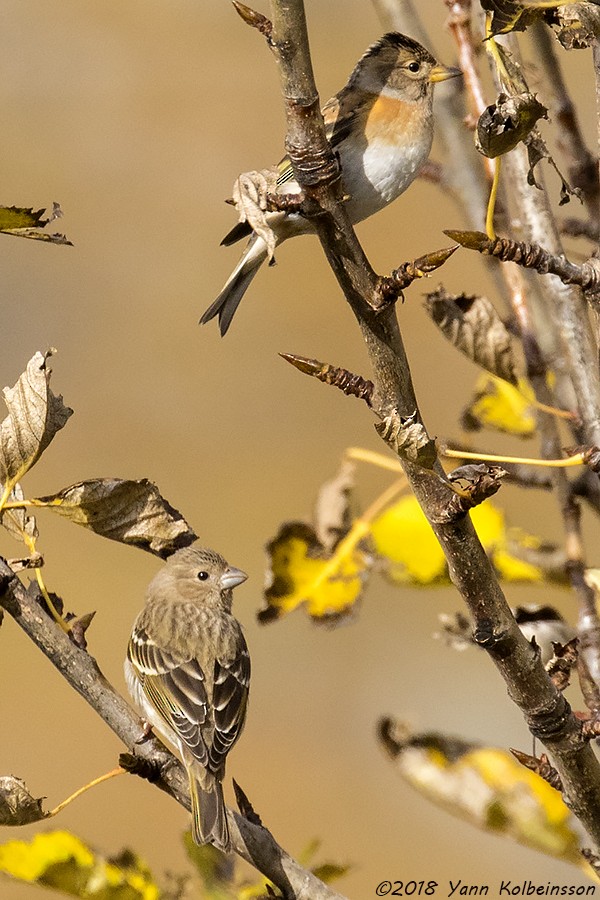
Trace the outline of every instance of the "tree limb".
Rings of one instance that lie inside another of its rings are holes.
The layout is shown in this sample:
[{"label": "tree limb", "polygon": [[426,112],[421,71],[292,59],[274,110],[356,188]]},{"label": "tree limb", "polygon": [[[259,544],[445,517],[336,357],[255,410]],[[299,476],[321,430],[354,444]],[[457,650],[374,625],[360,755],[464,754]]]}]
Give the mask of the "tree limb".
[{"label": "tree limb", "polygon": [[[343,204],[339,204],[339,183],[332,152],[328,150],[309,58],[308,41],[302,0],[270,0],[273,13],[272,46],[278,61],[288,124],[287,148],[300,186],[322,211],[312,220],[333,271],[359,323],[373,367],[375,389],[372,399],[373,409],[381,419],[389,415],[412,416],[421,422],[407,359],[394,308],[374,309],[378,280],[353,231]],[[505,680],[511,698],[522,710],[530,729],[551,751],[564,787],[566,801],[585,826],[596,846],[600,846],[600,767],[581,733],[581,727],[568,704],[549,679],[536,652],[518,629],[486,555],[467,515],[449,519],[448,510],[453,493],[438,462],[430,472],[404,460],[402,464],[412,487],[446,555],[451,578],[467,603],[475,624],[475,640],[487,650]]]}]

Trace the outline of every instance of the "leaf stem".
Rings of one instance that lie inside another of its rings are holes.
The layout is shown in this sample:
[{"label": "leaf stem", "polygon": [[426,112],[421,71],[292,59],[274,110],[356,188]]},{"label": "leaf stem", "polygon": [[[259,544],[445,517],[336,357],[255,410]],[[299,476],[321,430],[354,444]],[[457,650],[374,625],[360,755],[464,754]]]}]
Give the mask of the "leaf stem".
[{"label": "leaf stem", "polygon": [[127,771],[119,766],[112,770],[94,779],[80,788],[60,803],[48,813],[47,818],[52,817],[56,815],[74,800],[93,787],[116,776],[127,774]]},{"label": "leaf stem", "polygon": [[456,450],[448,448],[444,448],[443,456],[454,458],[479,460],[502,463],[509,463],[547,467],[561,468],[566,467],[574,467],[585,463],[585,454],[581,452],[569,457],[562,459],[554,459],[524,458]]}]

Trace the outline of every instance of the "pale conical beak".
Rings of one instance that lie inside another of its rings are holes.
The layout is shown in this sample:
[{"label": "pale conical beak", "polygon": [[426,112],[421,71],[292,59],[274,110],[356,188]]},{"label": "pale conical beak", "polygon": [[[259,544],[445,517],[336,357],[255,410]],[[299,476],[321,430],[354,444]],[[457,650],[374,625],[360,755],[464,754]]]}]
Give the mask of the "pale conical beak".
[{"label": "pale conical beak", "polygon": [[439,63],[430,71],[429,81],[432,83],[438,83],[462,75],[462,71],[458,68],[443,66],[445,65]]},{"label": "pale conical beak", "polygon": [[239,569],[231,566],[229,566],[220,578],[220,582],[222,589],[227,590],[232,589],[244,582],[248,577],[246,573]]}]

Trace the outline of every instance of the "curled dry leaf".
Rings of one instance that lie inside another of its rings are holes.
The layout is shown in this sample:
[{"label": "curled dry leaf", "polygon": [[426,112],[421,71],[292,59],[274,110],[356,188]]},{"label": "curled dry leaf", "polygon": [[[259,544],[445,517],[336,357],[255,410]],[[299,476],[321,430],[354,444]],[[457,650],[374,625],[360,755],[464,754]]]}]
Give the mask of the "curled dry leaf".
[{"label": "curled dry leaf", "polygon": [[501,486],[501,479],[506,475],[506,471],[500,466],[482,463],[478,464],[466,464],[452,471],[447,477],[457,492],[456,499],[461,501],[465,510],[478,505],[498,491]]},{"label": "curled dry leaf", "polygon": [[533,23],[535,19],[542,16],[546,10],[548,3],[544,1],[544,5],[536,3],[536,0],[529,0],[529,2],[518,2],[518,0],[481,0],[481,7],[492,14],[491,35],[504,34],[514,31],[525,31],[527,27]]},{"label": "curled dry leaf", "polygon": [[452,295],[441,285],[437,290],[427,294],[424,305],[428,313],[447,339],[461,352],[474,362],[494,375],[514,385],[517,384],[516,368],[510,335],[492,303],[486,297],[464,294]]},{"label": "curled dry leaf", "polygon": [[35,211],[30,208],[6,207],[0,205],[0,232],[10,235],[59,244],[72,245],[65,235],[57,233],[51,234],[41,230],[49,223],[62,216],[62,211],[58,203],[54,203],[52,212],[46,218],[42,218],[47,210],[41,209]]},{"label": "curled dry leaf", "polygon": [[561,182],[559,205],[563,205],[569,202],[571,196],[576,196],[583,203],[583,193],[581,189],[570,185],[558,167],[555,161],[551,155],[545,142],[536,129],[529,136],[525,143],[527,148],[529,164],[530,168],[527,176],[527,180],[529,184],[541,190],[544,188],[537,181],[535,177],[535,168],[541,160],[546,159],[549,165],[553,167]]},{"label": "curled dry leaf", "polygon": [[55,494],[38,498],[36,502],[80,525],[110,539],[135,546],[165,558],[177,550],[192,543],[197,537],[181,514],[163,498],[155,485],[146,479],[132,480],[102,478],[80,482],[64,489]]},{"label": "curled dry leaf", "polygon": [[516,147],[518,143],[526,139],[539,119],[547,117],[547,109],[528,91],[511,96],[501,93],[496,102],[487,107],[478,120],[476,132],[476,146],[480,153],[491,159],[508,152]]},{"label": "curled dry leaf", "polygon": [[557,26],[557,38],[566,50],[588,49],[596,43],[596,36],[600,30],[600,11],[597,0],[591,2],[578,2],[563,6],[553,11],[552,18],[552,24]]},{"label": "curled dry leaf", "polygon": [[352,523],[352,515],[350,505],[351,496],[355,485],[355,477],[356,465],[346,459],[341,465],[339,473],[333,478],[324,483],[320,488],[315,506],[314,523],[317,538],[327,552],[331,553],[344,535],[348,533]]},{"label": "curled dry leaf", "polygon": [[14,776],[0,776],[0,826],[20,826],[39,821],[47,817],[48,813],[42,809],[42,798],[34,798],[29,792],[24,781]]},{"label": "curled dry leaf", "polygon": [[408,416],[402,416],[396,411],[379,422],[375,424],[376,431],[398,456],[431,470],[437,457],[435,442],[429,438],[423,425],[416,418],[416,412]]},{"label": "curled dry leaf", "polygon": [[268,194],[277,192],[277,173],[267,169],[259,172],[255,171],[240,174],[233,185],[233,201],[238,212],[240,223],[248,222],[254,232],[266,242],[269,260],[273,259],[276,243],[276,237],[268,222],[266,213]]},{"label": "curled dry leaf", "polygon": [[[22,542],[27,543],[36,539],[38,535],[35,517],[30,514],[23,508],[21,509],[16,508],[14,509],[5,509],[0,512],[0,524],[5,527],[11,536],[17,540]],[[18,481],[14,485],[8,497],[8,502],[22,502],[24,499],[24,493]],[[0,496],[2,492],[2,485],[0,482]]]},{"label": "curled dry leaf", "polygon": [[37,460],[59,430],[63,428],[73,411],[63,404],[62,397],[53,394],[49,386],[51,372],[47,367],[47,361],[53,352],[44,354],[37,352],[28,363],[26,370],[12,388],[5,388],[3,393],[9,414],[0,425],[0,480],[6,493],[12,491],[15,485]]}]

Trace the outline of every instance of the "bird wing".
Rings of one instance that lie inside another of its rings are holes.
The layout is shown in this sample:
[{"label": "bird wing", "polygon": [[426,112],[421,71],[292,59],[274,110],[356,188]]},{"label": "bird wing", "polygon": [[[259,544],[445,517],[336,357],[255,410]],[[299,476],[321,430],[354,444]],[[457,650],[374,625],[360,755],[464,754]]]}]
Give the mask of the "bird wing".
[{"label": "bird wing", "polygon": [[128,657],[137,675],[145,696],[167,726],[202,766],[208,767],[209,751],[203,732],[208,716],[208,703],[204,673],[196,658],[184,659],[178,657],[156,644],[143,627],[137,627],[133,632],[128,648]]},{"label": "bird wing", "polygon": [[211,719],[205,674],[197,658],[185,659],[179,658],[157,645],[142,627],[133,631],[128,650],[128,657],[136,673],[146,697],[165,723],[200,765],[217,776],[221,773],[226,755],[241,733],[246,710],[250,668],[249,656],[243,636],[236,656],[230,660],[215,661],[213,697],[212,701],[214,723]]},{"label": "bird wing", "polygon": [[[341,102],[337,94],[329,100],[322,109],[325,125],[326,135],[334,150],[350,133],[360,110],[355,106],[347,108]],[[277,167],[278,172],[277,185],[280,186],[295,178],[290,158],[286,155],[279,163]]]},{"label": "bird wing", "polygon": [[246,714],[250,676],[250,660],[247,645],[240,629],[235,655],[234,659],[218,659],[215,664],[213,696],[215,727],[212,745],[209,752],[211,763],[211,770],[218,771],[223,764],[227,754],[242,732]]}]

